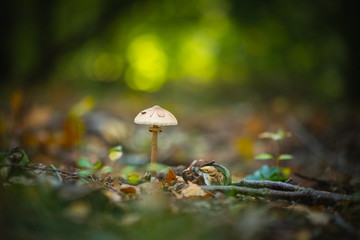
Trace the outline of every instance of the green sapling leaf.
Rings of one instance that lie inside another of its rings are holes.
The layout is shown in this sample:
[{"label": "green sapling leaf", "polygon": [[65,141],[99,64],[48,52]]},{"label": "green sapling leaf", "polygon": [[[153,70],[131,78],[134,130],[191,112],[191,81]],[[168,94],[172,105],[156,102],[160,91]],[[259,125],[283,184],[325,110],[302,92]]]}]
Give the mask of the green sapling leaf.
[{"label": "green sapling leaf", "polygon": [[264,154],[260,154],[256,156],[255,155],[255,159],[260,160],[266,160],[275,158],[270,154],[268,153],[262,153]]},{"label": "green sapling leaf", "polygon": [[293,158],[293,156],[289,154],[282,154],[277,158],[280,160],[292,160]]},{"label": "green sapling leaf", "polygon": [[77,166],[81,168],[93,169],[94,167],[91,163],[88,158],[84,157],[80,158],[77,162]]},{"label": "green sapling leaf", "polygon": [[114,147],[109,150],[109,158],[111,161],[115,161],[121,158],[123,154],[122,150],[122,146],[119,145]]},{"label": "green sapling leaf", "polygon": [[86,177],[92,175],[93,171],[91,170],[82,170],[78,172],[79,175],[83,177]]}]

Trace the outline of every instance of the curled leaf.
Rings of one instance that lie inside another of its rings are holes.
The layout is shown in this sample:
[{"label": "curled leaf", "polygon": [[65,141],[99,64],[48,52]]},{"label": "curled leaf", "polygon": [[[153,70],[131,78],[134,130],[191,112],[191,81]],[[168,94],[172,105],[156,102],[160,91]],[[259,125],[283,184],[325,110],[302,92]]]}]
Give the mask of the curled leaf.
[{"label": "curled leaf", "polygon": [[224,185],[230,185],[232,182],[232,176],[230,172],[227,168],[223,166],[218,164],[214,164],[214,166],[217,170],[221,172],[224,177],[222,183]]}]

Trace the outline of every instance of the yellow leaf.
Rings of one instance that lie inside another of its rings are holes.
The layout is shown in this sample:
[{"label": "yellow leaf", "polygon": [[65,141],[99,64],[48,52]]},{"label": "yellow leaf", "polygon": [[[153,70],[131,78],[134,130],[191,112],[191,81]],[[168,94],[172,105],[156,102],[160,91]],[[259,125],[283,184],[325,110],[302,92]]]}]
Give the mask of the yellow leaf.
[{"label": "yellow leaf", "polygon": [[291,168],[280,168],[281,173],[286,177],[288,177],[291,173]]},{"label": "yellow leaf", "polygon": [[95,101],[92,97],[88,96],[82,99],[82,100],[72,107],[71,111],[70,112],[70,116],[73,116],[80,117],[84,115],[90,111],[94,106],[95,105]]},{"label": "yellow leaf", "polygon": [[113,151],[109,153],[109,158],[111,161],[115,161],[121,158],[123,154],[123,152],[119,151]]}]

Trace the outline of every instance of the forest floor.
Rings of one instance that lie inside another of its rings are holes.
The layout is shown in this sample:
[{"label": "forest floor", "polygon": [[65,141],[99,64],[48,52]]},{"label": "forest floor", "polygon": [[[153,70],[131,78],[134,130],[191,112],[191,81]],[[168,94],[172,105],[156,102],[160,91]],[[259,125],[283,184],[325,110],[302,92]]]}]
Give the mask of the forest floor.
[{"label": "forest floor", "polygon": [[[183,112],[183,116],[177,116],[181,126],[164,128],[159,137],[159,164],[149,165],[151,136],[145,127],[133,125],[133,119],[140,110],[143,102],[111,104],[107,98],[100,101],[102,108],[96,107],[93,98],[87,96],[75,104],[56,106],[42,102],[27,104],[22,98],[21,93],[14,93],[9,108],[2,112],[1,132],[3,137],[1,143],[3,150],[0,156],[0,226],[2,239],[212,239],[360,239],[359,179],[357,166],[353,162],[339,157],[338,152],[326,140],[327,136],[335,136],[334,123],[325,111],[301,106],[291,112],[284,105],[259,108],[250,104],[240,103],[227,108],[215,107],[201,112],[180,106],[171,111]],[[344,141],[341,150],[346,149],[349,141]],[[157,171],[156,177],[150,177],[153,171]]]}]

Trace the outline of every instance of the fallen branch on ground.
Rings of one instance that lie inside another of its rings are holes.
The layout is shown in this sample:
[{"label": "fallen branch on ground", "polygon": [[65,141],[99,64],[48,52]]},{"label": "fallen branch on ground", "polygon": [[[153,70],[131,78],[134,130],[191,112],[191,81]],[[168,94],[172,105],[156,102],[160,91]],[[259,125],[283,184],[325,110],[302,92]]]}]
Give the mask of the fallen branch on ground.
[{"label": "fallen branch on ground", "polygon": [[[292,189],[290,189],[291,184],[282,183],[276,182],[266,181],[263,186],[278,187],[284,185],[284,189],[287,189],[291,191],[286,191],[276,190],[265,188],[256,189],[247,187],[231,186],[201,186],[202,189],[210,192],[219,191],[224,192],[233,191],[236,193],[256,197],[262,197],[267,199],[276,200],[282,200],[293,201],[304,204],[309,205],[323,205],[332,206],[340,204],[351,204],[360,203],[360,197],[342,194],[320,191],[309,188],[304,188],[296,186]],[[261,187],[261,181],[256,181],[248,183],[254,187]],[[241,183],[246,184],[247,180]]]},{"label": "fallen branch on ground", "polygon": [[233,182],[231,185],[242,187],[261,188],[266,188],[275,190],[288,191],[300,191],[304,190],[304,187],[302,187],[295,185],[290,184],[281,182],[270,181],[266,180],[261,181],[255,180],[250,180],[244,179],[238,182]]},{"label": "fallen branch on ground", "polygon": [[118,193],[120,193],[118,190],[109,185],[95,179],[83,176],[82,176],[76,172],[71,172],[55,168],[52,164],[52,168],[41,167],[29,165],[13,164],[0,164],[0,167],[12,167],[25,168],[39,170],[53,172],[57,173],[58,178],[59,177],[58,173],[60,173],[76,177],[83,179],[89,182],[95,183],[101,186],[102,187],[110,189]]}]

